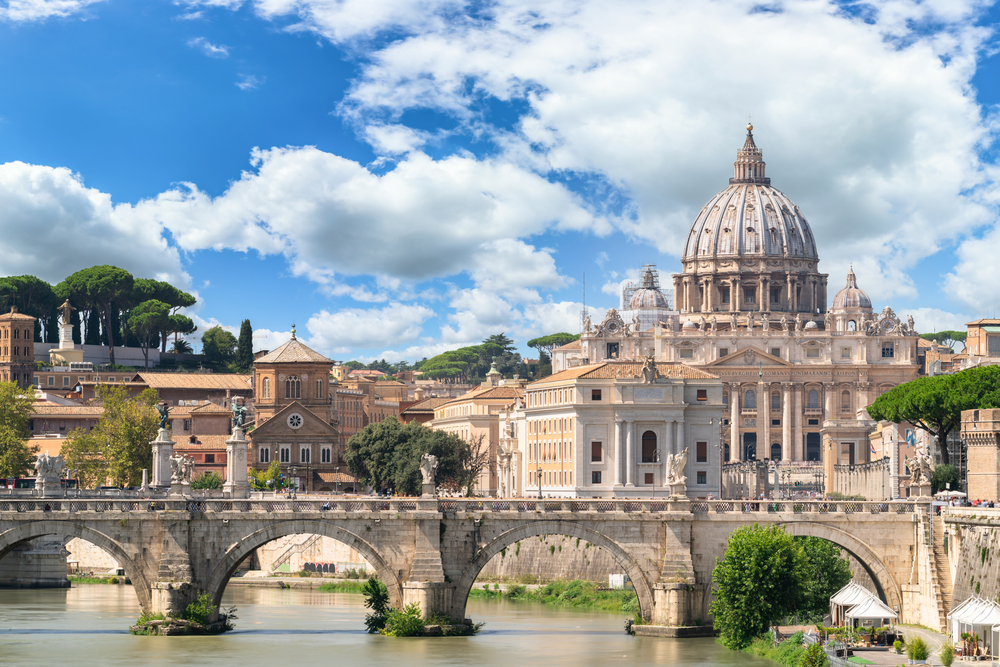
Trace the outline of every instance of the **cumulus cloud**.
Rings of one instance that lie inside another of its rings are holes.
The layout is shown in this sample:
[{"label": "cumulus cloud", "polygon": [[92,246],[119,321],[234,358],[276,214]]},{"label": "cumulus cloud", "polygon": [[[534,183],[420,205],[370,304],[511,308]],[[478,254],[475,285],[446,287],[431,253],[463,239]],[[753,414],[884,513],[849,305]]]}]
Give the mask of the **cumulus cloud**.
[{"label": "cumulus cloud", "polygon": [[264,78],[253,75],[239,74],[239,80],[234,84],[243,91],[249,91],[254,90],[264,83]]},{"label": "cumulus cloud", "polygon": [[309,342],[319,349],[338,354],[348,353],[354,348],[375,348],[409,343],[420,335],[424,321],[435,315],[432,310],[420,305],[395,303],[376,309],[345,309],[332,313],[324,310],[311,316],[306,325],[311,337]]},{"label": "cumulus cloud", "polygon": [[190,278],[182,269],[179,253],[163,238],[161,225],[136,220],[133,209],[127,204],[113,205],[110,195],[84,185],[82,178],[67,169],[10,162],[0,166],[0,199],[4,204],[0,209],[0,233],[4,240],[4,251],[0,256],[0,275],[33,274],[55,284],[76,271],[98,263],[117,265],[139,276],[171,281],[180,286],[190,285]]},{"label": "cumulus cloud", "polygon": [[12,22],[31,22],[44,20],[50,18],[64,18],[80,14],[89,6],[102,0],[7,0],[0,4],[0,19]]},{"label": "cumulus cloud", "polygon": [[188,46],[197,49],[209,57],[222,59],[230,57],[229,47],[222,45],[217,45],[213,44],[203,37],[191,38],[187,43]]},{"label": "cumulus cloud", "polygon": [[[915,329],[921,333],[932,333],[940,331],[966,331],[966,323],[973,321],[976,317],[959,313],[953,313],[934,308],[922,307],[907,313],[913,316]],[[903,312],[898,314],[903,316]]]}]

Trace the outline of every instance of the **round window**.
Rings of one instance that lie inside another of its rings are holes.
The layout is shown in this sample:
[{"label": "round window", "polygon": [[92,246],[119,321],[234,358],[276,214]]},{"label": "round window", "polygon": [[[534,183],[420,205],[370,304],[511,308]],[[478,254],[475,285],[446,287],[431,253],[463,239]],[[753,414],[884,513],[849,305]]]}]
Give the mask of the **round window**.
[{"label": "round window", "polygon": [[295,430],[300,429],[304,422],[304,419],[301,414],[297,413],[291,413],[287,418],[287,423],[289,427]]}]

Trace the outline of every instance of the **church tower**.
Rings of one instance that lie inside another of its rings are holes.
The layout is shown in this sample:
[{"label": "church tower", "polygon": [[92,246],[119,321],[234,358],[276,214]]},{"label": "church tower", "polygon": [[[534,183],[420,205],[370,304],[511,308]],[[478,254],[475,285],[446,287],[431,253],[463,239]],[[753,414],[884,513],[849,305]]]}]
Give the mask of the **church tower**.
[{"label": "church tower", "polygon": [[17,383],[23,390],[32,386],[35,365],[33,344],[35,317],[19,313],[15,305],[8,314],[0,315],[0,381]]}]

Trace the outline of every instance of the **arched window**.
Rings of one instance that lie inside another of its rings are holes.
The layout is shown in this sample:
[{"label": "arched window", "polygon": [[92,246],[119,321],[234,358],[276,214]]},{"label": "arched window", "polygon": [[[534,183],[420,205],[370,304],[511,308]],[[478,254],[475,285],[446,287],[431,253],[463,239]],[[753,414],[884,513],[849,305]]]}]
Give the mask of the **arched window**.
[{"label": "arched window", "polygon": [[291,376],[285,380],[285,399],[297,399],[301,398],[301,381],[295,376]]},{"label": "arched window", "polygon": [[841,393],[841,407],[842,411],[851,411],[851,399],[850,392],[846,390]]},{"label": "arched window", "polygon": [[855,320],[849,320],[847,324],[847,330],[850,331],[856,331],[857,329],[857,324]]},{"label": "arched window", "polygon": [[807,404],[807,408],[812,409],[819,409],[819,395],[817,390],[811,389],[808,393]]},{"label": "arched window", "polygon": [[13,331],[14,335],[13,336],[14,339],[18,339],[19,337],[19,330],[15,329]]},{"label": "arched window", "polygon": [[322,379],[316,379],[316,392],[315,396],[318,400],[323,398],[323,394]]},{"label": "arched window", "polygon": [[780,394],[777,392],[773,392],[771,395],[771,411],[780,411],[781,407],[781,403]]},{"label": "arched window", "polygon": [[778,443],[771,444],[770,457],[772,461],[777,461],[781,460],[781,445]]},{"label": "arched window", "polygon": [[270,398],[270,379],[266,377],[262,379],[261,388],[262,398]]},{"label": "arched window", "polygon": [[657,439],[656,434],[652,431],[645,431],[642,435],[641,441],[642,453],[642,463],[651,463],[656,462],[656,457]]},{"label": "arched window", "polygon": [[751,389],[746,392],[745,396],[744,405],[745,409],[754,410],[756,409],[756,394],[754,390]]}]

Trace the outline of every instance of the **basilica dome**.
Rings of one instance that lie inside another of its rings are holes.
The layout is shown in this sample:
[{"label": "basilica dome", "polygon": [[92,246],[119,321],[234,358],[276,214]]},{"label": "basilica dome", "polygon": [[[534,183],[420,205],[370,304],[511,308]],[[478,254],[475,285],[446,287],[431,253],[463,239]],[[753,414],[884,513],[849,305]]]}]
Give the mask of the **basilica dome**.
[{"label": "basilica dome", "polygon": [[846,286],[835,295],[831,310],[836,311],[856,309],[866,309],[870,311],[872,307],[871,301],[867,294],[857,286],[856,277],[852,268],[848,273]]},{"label": "basilica dome", "polygon": [[770,186],[770,179],[765,176],[765,166],[760,149],[755,145],[752,133],[752,125],[748,125],[744,147],[738,151],[734,175],[728,187],[717,194],[704,206],[691,227],[682,256],[682,262],[722,258],[772,259],[818,261],[816,245],[807,221],[797,206],[786,195]]}]

